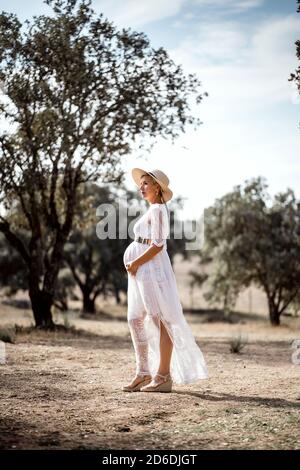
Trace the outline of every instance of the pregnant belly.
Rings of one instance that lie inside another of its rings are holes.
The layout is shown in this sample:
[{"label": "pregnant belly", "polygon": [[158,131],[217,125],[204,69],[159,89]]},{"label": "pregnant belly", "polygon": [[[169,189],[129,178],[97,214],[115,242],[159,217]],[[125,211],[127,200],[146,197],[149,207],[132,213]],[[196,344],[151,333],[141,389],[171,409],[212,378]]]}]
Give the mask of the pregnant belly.
[{"label": "pregnant belly", "polygon": [[135,241],[132,241],[128,246],[125,251],[123,256],[123,260],[124,266],[129,262],[133,261],[135,259],[150,247],[148,245],[139,243]]},{"label": "pregnant belly", "polygon": [[133,260],[135,256],[134,255],[135,250],[134,248],[135,242],[133,242],[129,244],[125,251],[123,256],[123,260],[124,266],[129,262]]}]

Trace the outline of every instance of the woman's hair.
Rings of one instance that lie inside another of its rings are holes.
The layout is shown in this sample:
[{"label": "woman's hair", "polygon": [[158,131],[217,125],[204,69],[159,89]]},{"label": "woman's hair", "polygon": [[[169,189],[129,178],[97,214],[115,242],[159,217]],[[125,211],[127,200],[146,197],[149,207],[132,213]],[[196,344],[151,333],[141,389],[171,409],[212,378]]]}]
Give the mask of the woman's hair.
[{"label": "woman's hair", "polygon": [[167,211],[169,224],[169,230],[170,228],[170,214],[169,209],[163,197],[163,192],[161,186],[157,183],[159,187],[159,195],[161,200],[165,206],[165,207]]},{"label": "woman's hair", "polygon": [[150,176],[155,184],[158,186],[159,192],[159,196],[161,201],[165,206],[167,211],[169,222],[170,225],[170,215],[168,206],[167,206],[163,196],[163,192],[161,187],[159,183],[153,177],[147,173],[141,176],[141,179],[144,176]]}]

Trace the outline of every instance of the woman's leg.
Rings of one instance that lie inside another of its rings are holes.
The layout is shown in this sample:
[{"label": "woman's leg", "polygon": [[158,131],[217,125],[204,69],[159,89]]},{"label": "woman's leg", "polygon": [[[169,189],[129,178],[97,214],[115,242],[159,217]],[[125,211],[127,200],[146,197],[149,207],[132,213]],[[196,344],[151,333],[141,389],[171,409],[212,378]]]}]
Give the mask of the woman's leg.
[{"label": "woman's leg", "polygon": [[130,384],[122,387],[123,391],[137,391],[144,385],[148,384],[151,380],[151,376],[149,371],[148,358],[148,343],[145,330],[144,323],[144,315],[137,318],[131,318],[129,321],[129,327],[132,339],[135,352],[136,362],[136,373],[133,379]]},{"label": "woman's leg", "polygon": [[171,339],[162,321],[160,321],[160,363],[158,371],[158,374],[165,375],[169,374],[170,372],[170,364],[173,347],[173,344]]},{"label": "woman's leg", "polygon": [[170,374],[170,366],[171,358],[173,347],[173,343],[163,322],[159,318],[160,338],[160,361],[159,368],[156,374],[148,385],[143,386],[140,390],[143,392],[160,391],[170,392],[172,388],[172,380]]},{"label": "woman's leg", "polygon": [[141,316],[141,317],[129,320],[129,327],[130,331],[135,352],[136,362],[136,375],[150,375],[149,369],[148,358],[148,342],[146,333],[144,325],[144,319],[145,315]]},{"label": "woman's leg", "polygon": [[148,342],[144,322],[146,314],[138,285],[134,276],[128,274],[128,307],[127,318],[135,353],[136,361],[136,374],[139,375],[149,374],[148,355]]}]

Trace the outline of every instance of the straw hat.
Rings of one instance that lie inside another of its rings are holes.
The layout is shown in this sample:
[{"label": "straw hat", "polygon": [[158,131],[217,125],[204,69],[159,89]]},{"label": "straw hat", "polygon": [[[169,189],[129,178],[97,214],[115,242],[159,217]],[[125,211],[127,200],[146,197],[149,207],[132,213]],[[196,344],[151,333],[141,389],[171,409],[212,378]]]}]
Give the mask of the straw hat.
[{"label": "straw hat", "polygon": [[145,173],[150,175],[160,186],[162,190],[162,195],[165,202],[169,201],[172,197],[173,193],[169,187],[168,188],[169,183],[169,179],[166,174],[161,171],[157,169],[156,169],[149,171],[144,170],[139,168],[133,168],[132,171],[132,176],[137,186],[140,187],[140,180],[141,176],[145,174]]}]

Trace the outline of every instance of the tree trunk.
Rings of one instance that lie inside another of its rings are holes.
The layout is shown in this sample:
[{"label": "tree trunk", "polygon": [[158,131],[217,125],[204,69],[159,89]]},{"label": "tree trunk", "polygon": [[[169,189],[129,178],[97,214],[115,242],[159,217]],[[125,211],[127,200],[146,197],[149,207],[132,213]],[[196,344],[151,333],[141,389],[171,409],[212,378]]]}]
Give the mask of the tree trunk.
[{"label": "tree trunk", "polygon": [[280,319],[279,306],[275,304],[273,300],[272,299],[268,299],[269,309],[269,315],[270,321],[272,326],[279,326],[280,324]]},{"label": "tree trunk", "polygon": [[117,305],[119,305],[121,301],[120,296],[119,289],[115,288],[114,291],[115,289],[115,297]]},{"label": "tree trunk", "polygon": [[83,292],[83,311],[87,313],[96,313],[95,308],[95,300],[90,296],[91,292],[88,290],[84,291]]},{"label": "tree trunk", "polygon": [[29,292],[36,327],[43,328],[54,328],[54,321],[53,323],[51,308],[53,304],[53,300],[54,300],[52,295],[44,291],[39,290],[34,292],[30,291]]},{"label": "tree trunk", "polygon": [[228,299],[229,299],[228,292],[226,292],[224,296],[223,302],[223,306],[224,318],[227,319],[230,317],[231,311],[231,310]]}]

